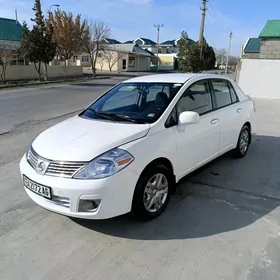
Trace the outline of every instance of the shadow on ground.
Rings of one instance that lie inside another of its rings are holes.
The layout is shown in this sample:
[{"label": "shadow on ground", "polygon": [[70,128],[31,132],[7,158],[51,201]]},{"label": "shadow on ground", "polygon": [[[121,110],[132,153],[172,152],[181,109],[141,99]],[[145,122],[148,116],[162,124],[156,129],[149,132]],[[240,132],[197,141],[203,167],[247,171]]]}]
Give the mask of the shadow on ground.
[{"label": "shadow on ground", "polygon": [[73,219],[78,224],[89,229],[109,235],[130,239],[149,240],[167,240],[205,237],[235,230],[248,226],[268,214],[280,205],[280,167],[279,162],[280,138],[268,136],[255,136],[247,156],[242,159],[232,159],[229,155],[225,155],[185,178],[178,186],[177,193],[173,196],[167,209],[158,219],[147,222],[139,222],[129,215],[123,216],[108,220],[100,221],[81,220]]}]

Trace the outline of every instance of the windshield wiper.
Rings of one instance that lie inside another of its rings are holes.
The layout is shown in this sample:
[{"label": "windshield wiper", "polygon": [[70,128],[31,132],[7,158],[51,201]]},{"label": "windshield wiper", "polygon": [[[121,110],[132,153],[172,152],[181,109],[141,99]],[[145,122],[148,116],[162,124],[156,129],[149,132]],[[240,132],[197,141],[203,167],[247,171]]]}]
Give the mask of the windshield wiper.
[{"label": "windshield wiper", "polygon": [[111,120],[111,121],[115,121],[116,119],[112,116],[105,113],[99,112],[98,112],[95,110],[91,108],[86,109],[92,112],[98,116],[104,119]]},{"label": "windshield wiper", "polygon": [[91,108],[88,108],[88,110],[89,110],[98,116],[100,116],[102,118],[115,121],[123,121],[135,123],[142,124],[143,124],[146,123],[141,120],[134,119],[129,116],[127,116],[115,113],[111,113],[99,112]]},{"label": "windshield wiper", "polygon": [[141,120],[134,119],[129,116],[127,116],[115,113],[101,113],[103,114],[107,114],[105,115],[111,116],[117,120],[122,121],[132,122],[133,123],[143,124],[146,123]]}]

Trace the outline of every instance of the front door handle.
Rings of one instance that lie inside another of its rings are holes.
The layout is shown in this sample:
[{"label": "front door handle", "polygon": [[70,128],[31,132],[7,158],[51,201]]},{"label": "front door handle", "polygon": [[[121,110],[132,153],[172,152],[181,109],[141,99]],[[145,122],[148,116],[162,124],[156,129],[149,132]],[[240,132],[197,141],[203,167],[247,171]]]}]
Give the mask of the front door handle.
[{"label": "front door handle", "polygon": [[220,120],[216,119],[212,119],[211,122],[211,124],[215,124]]},{"label": "front door handle", "polygon": [[238,108],[237,111],[239,113],[243,110],[240,108]]}]

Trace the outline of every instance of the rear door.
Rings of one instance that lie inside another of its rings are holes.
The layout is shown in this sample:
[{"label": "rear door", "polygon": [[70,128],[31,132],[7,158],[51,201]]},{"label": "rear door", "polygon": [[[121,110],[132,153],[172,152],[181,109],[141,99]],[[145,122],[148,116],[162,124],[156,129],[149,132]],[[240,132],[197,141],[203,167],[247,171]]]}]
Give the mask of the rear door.
[{"label": "rear door", "polygon": [[218,114],[218,117],[221,129],[220,134],[220,141],[219,152],[223,153],[235,147],[237,143],[238,136],[242,127],[244,124],[244,115],[245,103],[240,102],[232,84],[228,80],[224,79],[211,79],[210,82],[211,84],[214,107]]}]

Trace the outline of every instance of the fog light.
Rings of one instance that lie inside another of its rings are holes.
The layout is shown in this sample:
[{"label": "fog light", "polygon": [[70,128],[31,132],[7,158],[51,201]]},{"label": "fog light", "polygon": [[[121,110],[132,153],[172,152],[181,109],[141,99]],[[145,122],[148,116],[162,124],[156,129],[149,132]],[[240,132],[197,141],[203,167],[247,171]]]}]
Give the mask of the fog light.
[{"label": "fog light", "polygon": [[100,204],[101,200],[99,199],[95,200],[80,200],[79,206],[79,210],[77,211],[82,212],[93,212],[97,211],[98,208]]}]

